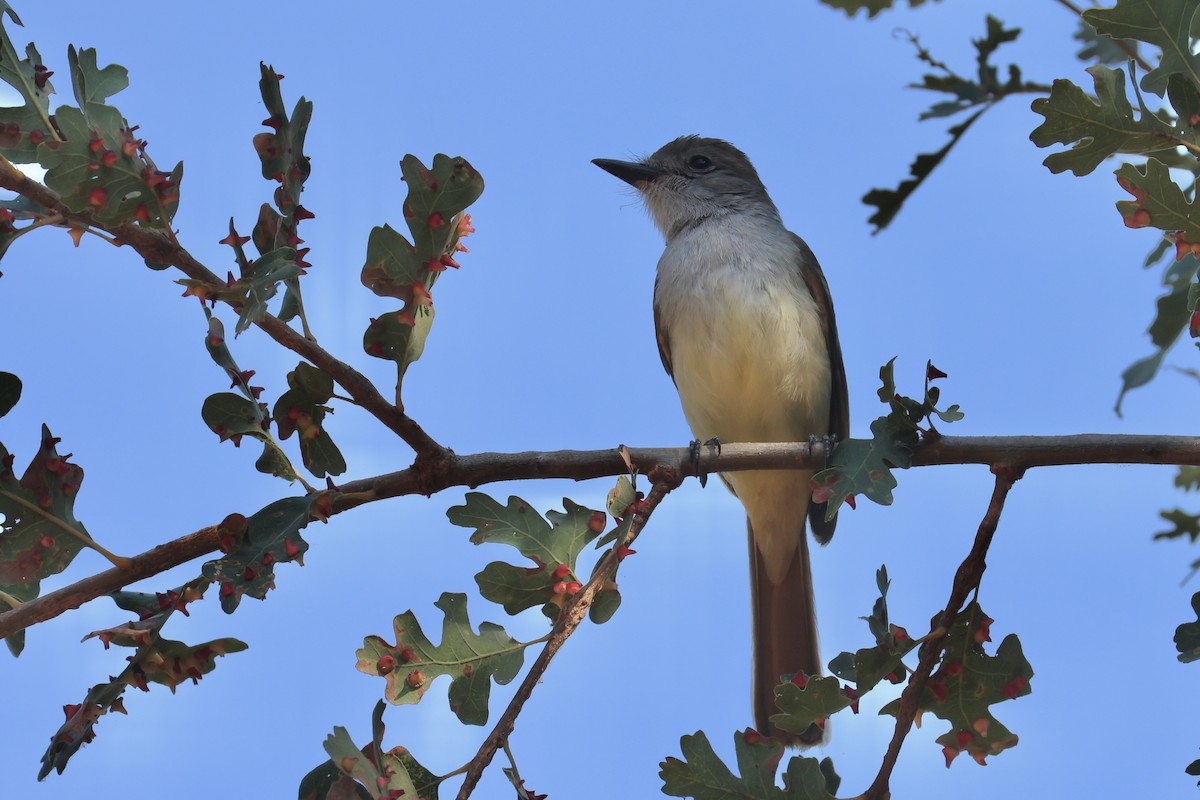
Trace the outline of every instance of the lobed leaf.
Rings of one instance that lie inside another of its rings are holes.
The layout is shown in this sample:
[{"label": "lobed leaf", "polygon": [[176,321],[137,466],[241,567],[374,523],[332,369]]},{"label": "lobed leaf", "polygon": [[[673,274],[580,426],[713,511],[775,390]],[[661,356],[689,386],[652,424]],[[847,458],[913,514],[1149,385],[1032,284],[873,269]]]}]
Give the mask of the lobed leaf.
[{"label": "lobed leaf", "polygon": [[6,2],[0,14],[0,79],[15,89],[22,98],[22,105],[0,108],[0,154],[14,163],[34,163],[38,161],[38,144],[44,140],[60,138],[51,119],[49,99],[55,90],[48,78],[54,73],[47,69],[35,45],[31,43],[25,48],[25,58],[21,58],[2,20],[5,15],[18,25],[23,24]]},{"label": "lobed leaf", "polygon": [[[882,11],[887,10],[898,4],[898,0],[821,0],[822,3],[832,8],[844,11],[848,17],[853,17],[861,10],[866,10],[868,18],[872,18]],[[908,0],[908,7],[915,8],[923,5],[926,0]]]},{"label": "lobed leaf", "polygon": [[1049,155],[1043,162],[1053,174],[1069,170],[1078,176],[1089,174],[1104,160],[1118,153],[1145,154],[1171,149],[1181,142],[1197,143],[1194,132],[1178,128],[1162,120],[1142,104],[1140,115],[1136,116],[1126,94],[1124,70],[1097,65],[1087,70],[1093,79],[1096,95],[1094,100],[1069,80],[1054,80],[1050,95],[1033,101],[1032,110],[1046,119],[1030,135],[1030,139],[1038,148],[1054,144],[1073,144],[1072,149]]},{"label": "lobed leaf", "polygon": [[905,629],[891,623],[889,619],[886,597],[890,583],[885,564],[877,571],[876,580],[880,595],[875,601],[871,615],[864,618],[875,640],[875,646],[859,649],[856,653],[842,652],[829,663],[831,673],[844,680],[855,682],[857,694],[861,696],[873,688],[886,677],[892,684],[902,681],[906,672],[902,659],[917,646]]},{"label": "lobed leaf", "polygon": [[322,425],[326,412],[331,410],[324,405],[331,399],[334,389],[332,378],[326,373],[302,361],[286,378],[290,389],[280,396],[275,405],[273,415],[280,439],[286,440],[297,431],[304,464],[308,470],[318,477],[342,475],[346,468],[344,457]]},{"label": "lobed leaf", "polygon": [[193,646],[160,637],[160,631],[166,621],[177,611],[187,614],[186,603],[200,598],[210,582],[204,578],[199,578],[166,593],[153,595],[133,592],[118,592],[111,595],[120,608],[138,613],[139,620],[114,628],[89,634],[85,639],[95,637],[103,642],[106,649],[113,644],[135,649],[127,659],[129,664],[119,675],[91,688],[81,703],[64,706],[66,720],[51,738],[50,744],[43,756],[39,780],[54,770],[61,773],[72,756],[84,744],[93,741],[96,725],[101,717],[112,711],[124,713],[123,694],[129,686],[148,692],[150,683],[160,683],[174,691],[182,683],[189,680],[195,683],[214,669],[216,657],[245,650],[247,646],[236,639],[224,638]]},{"label": "lobed leaf", "polygon": [[22,383],[18,377],[11,373],[0,371],[0,417],[7,415],[15,406],[19,400],[22,392]]},{"label": "lobed leaf", "polygon": [[[471,540],[475,544],[490,542],[510,545],[531,561],[534,566],[518,567],[502,562],[492,562],[475,577],[484,598],[504,606],[506,613],[513,614],[537,606],[543,606],[543,613],[553,619],[566,601],[566,585],[574,582],[576,587],[583,583],[576,571],[578,555],[603,531],[605,519],[603,513],[579,505],[568,499],[563,500],[565,512],[553,511],[547,512],[548,522],[524,501],[511,496],[506,507],[484,493],[471,492],[466,495],[465,504],[448,509],[447,516],[451,524],[474,529]],[[604,622],[616,609],[618,596],[603,600],[599,620]]]},{"label": "lobed leaf", "polygon": [[1178,658],[1180,662],[1188,663],[1200,660],[1200,592],[1196,592],[1191,599],[1191,605],[1193,612],[1198,616],[1198,621],[1183,623],[1177,627],[1174,640],[1178,653]]},{"label": "lobed leaf", "polygon": [[[987,756],[996,755],[1017,744],[1018,738],[992,715],[990,707],[997,703],[1029,694],[1033,669],[1023,655],[1019,640],[1012,634],[1005,636],[994,656],[984,653],[983,643],[990,640],[990,620],[977,603],[973,601],[958,614],[946,636],[946,646],[941,665],[930,677],[918,702],[918,708],[950,723],[950,731],[938,737],[948,764],[964,750],[979,764],[984,764]],[[895,714],[899,704],[897,699],[881,709],[880,714]]]},{"label": "lobed leaf", "polygon": [[95,545],[85,526],[74,517],[74,502],[84,476],[83,470],[57,451],[58,440],[43,424],[40,448],[19,480],[13,470],[14,457],[0,444],[0,530],[0,591],[25,601],[37,596],[42,579],[63,571],[83,548]]},{"label": "lobed leaf", "polygon": [[774,690],[776,704],[782,713],[770,716],[771,723],[786,731],[802,734],[815,724],[823,729],[827,718],[840,711],[853,705],[857,698],[850,695],[836,677],[812,676],[801,686],[791,680],[776,686]]},{"label": "lobed leaf", "polygon": [[368,636],[357,653],[359,672],[386,677],[385,699],[394,704],[418,703],[434,680],[443,674],[451,677],[449,694],[450,708],[464,724],[483,725],[487,722],[491,679],[502,685],[511,681],[519,671],[523,662],[523,645],[507,635],[502,627],[488,622],[481,623],[478,635],[471,628],[466,611],[467,599],[463,594],[443,593],[435,605],[444,615],[441,644],[435,646],[425,635],[414,613],[408,611],[394,618],[395,644],[389,644],[379,636]]},{"label": "lobed leaf", "polygon": [[462,213],[483,191],[483,179],[464,158],[436,154],[429,169],[410,153],[401,161],[401,169],[409,190],[402,208],[412,239],[411,243],[389,226],[375,228],[369,237],[367,257],[361,275],[363,284],[380,296],[396,297],[405,301],[403,308],[372,320],[364,336],[363,347],[369,355],[395,361],[398,370],[397,405],[401,404],[401,387],[407,368],[420,358],[433,321],[432,288],[441,272],[450,267],[458,267],[452,256],[459,248],[459,239],[473,231],[469,216]]},{"label": "lobed leaf", "polygon": [[775,784],[775,773],[783,753],[783,747],[773,740],[748,730],[734,734],[735,756],[740,775],[734,775],[716,754],[703,731],[680,739],[683,760],[670,757],[660,763],[660,777],[663,781],[663,793],[669,796],[695,798],[699,800],[748,800],[752,798],[767,800],[833,800],[841,781],[828,757],[822,760],[798,756],[791,758],[784,773],[784,789]]},{"label": "lobed leaf", "polygon": [[285,498],[272,502],[247,519],[238,514],[230,515],[219,525],[220,544],[224,557],[203,564],[202,572],[205,577],[219,584],[222,609],[227,613],[235,611],[243,595],[265,600],[266,593],[275,587],[274,570],[276,564],[295,561],[303,566],[303,555],[310,545],[299,533],[316,514],[318,506],[327,495],[322,494]]},{"label": "lobed leaf", "polygon": [[1157,67],[1146,74],[1141,81],[1142,89],[1163,97],[1171,74],[1183,74],[1200,90],[1200,57],[1193,52],[1191,40],[1192,23],[1197,11],[1196,3],[1185,0],[1118,0],[1112,8],[1090,8],[1083,12],[1083,20],[1093,26],[1098,33],[1117,39],[1127,39],[1141,41],[1161,49],[1161,58]]}]

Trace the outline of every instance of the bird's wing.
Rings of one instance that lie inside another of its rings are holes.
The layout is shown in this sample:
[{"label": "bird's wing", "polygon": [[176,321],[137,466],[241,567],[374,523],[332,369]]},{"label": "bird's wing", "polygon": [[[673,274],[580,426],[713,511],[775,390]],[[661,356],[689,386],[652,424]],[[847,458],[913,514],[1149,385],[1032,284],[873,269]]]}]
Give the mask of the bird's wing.
[{"label": "bird's wing", "polygon": [[[655,331],[660,357],[665,370],[670,377],[674,380],[670,349],[669,337],[667,328],[663,320],[659,306],[655,303],[654,308],[654,319]],[[655,295],[657,295],[657,286],[658,282],[656,277],[655,290]]]},{"label": "bird's wing", "polygon": [[[815,256],[804,241],[793,234],[796,242],[802,253],[801,266],[802,277],[821,314],[829,359],[831,384],[828,433],[841,441],[849,437],[849,411],[846,378],[833,305],[827,282]],[[825,544],[832,538],[836,524],[836,518],[825,522],[826,504],[812,503],[809,508],[809,522],[814,535],[820,543]]]}]

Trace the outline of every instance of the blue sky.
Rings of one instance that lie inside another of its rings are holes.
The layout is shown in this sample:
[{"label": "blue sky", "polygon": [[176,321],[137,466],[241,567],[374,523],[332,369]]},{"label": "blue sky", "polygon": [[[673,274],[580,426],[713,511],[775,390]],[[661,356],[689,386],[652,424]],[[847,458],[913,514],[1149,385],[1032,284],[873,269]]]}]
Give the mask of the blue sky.
[{"label": "blue sky", "polygon": [[[661,240],[632,194],[589,159],[645,154],[684,132],[727,138],[749,153],[788,224],[820,257],[837,306],[856,434],[882,411],[875,398],[878,366],[897,355],[900,387],[917,392],[926,358],[950,374],[942,396],[967,412],[953,434],[1185,433],[1194,384],[1171,371],[1127,399],[1124,420],[1112,414],[1121,369],[1150,350],[1146,336],[1159,276],[1139,268],[1155,234],[1124,229],[1112,203],[1124,197],[1106,165],[1086,179],[1050,175],[1027,136],[1040,120],[1021,98],[990,111],[885,233],[870,237],[863,193],[902,180],[913,155],[942,146],[945,123],[915,121],[932,99],[904,87],[922,72],[897,27],[912,29],[940,59],[969,71],[986,9],[979,4],[938,4],[854,21],[811,0],[730,7],[719,2],[464,4],[149,4],[133,13],[67,0],[16,9],[67,97],[66,44],[98,47],[101,62],[127,65],[132,86],[113,101],[146,137],[159,166],[185,160],[180,239],[219,274],[234,266],[222,239],[231,215],[246,230],[270,192],[249,141],[265,115],[256,87],[260,59],[284,73],[284,98],[314,101],[304,235],[313,265],[304,288],[310,319],[322,345],[389,387],[389,366],[360,352],[367,318],[391,306],[358,284],[369,229],[401,220],[401,156],[464,155],[487,180],[462,268],[436,285],[437,325],[406,383],[407,411],[456,452],[683,445],[691,438],[654,346],[649,298]],[[473,574],[507,552],[473,546],[444,516],[463,491],[377,503],[310,529],[306,567],[282,566],[269,599],[224,616],[213,596],[164,632],[191,642],[232,635],[251,644],[198,685],[126,696],[129,717],[109,716],[63,775],[35,784],[38,760],[67,703],[122,667],[124,654],[80,637],[128,618],[105,599],[31,630],[25,654],[1,664],[8,743],[0,754],[5,796],[120,798],[151,784],[178,797],[291,797],[301,775],[326,757],[320,743],[336,724],[364,742],[383,683],[354,671],[354,649],[410,607],[435,632],[441,591],[468,591],[472,621],[495,620],[520,639],[545,632],[537,614],[510,619],[475,596]],[[996,639],[1016,631],[1035,670],[1032,695],[994,710],[1022,741],[982,769],[964,759],[944,769],[933,718],[909,738],[891,785],[896,798],[938,793],[1005,798],[1036,784],[1046,796],[1169,796],[1192,791],[1183,767],[1197,755],[1195,669],[1176,663],[1171,638],[1196,587],[1179,585],[1194,554],[1179,544],[1151,544],[1160,509],[1180,503],[1167,468],[1099,466],[1032,470],[1012,491],[980,591]],[[203,352],[204,317],[166,273],[150,272],[133,253],[47,231],[20,240],[5,258],[0,289],[2,368],[24,379],[24,399],[0,424],[0,439],[25,463],[45,421],[87,472],[76,514],[109,549],[131,554],[294,492],[253,469],[254,450],[219,443],[199,419],[202,400],[228,383]],[[666,501],[620,574],[624,605],[610,624],[583,628],[557,657],[519,722],[511,744],[529,786],[552,797],[655,796],[659,761],[699,728],[729,757],[733,731],[748,726],[750,646],[743,513],[715,480],[704,490],[691,481]],[[992,480],[984,467],[938,467],[903,473],[892,508],[860,504],[814,561],[824,653],[864,646],[877,566],[889,565],[892,617],[915,634],[942,604],[988,500]],[[1035,80],[1087,79],[1074,57],[1074,19],[1054,3],[1013,0],[990,8],[1025,34],[1002,52]],[[437,773],[465,763],[487,731],[458,725],[439,682],[419,706],[388,709],[388,744],[404,744]],[[891,733],[872,694],[857,717],[836,719],[831,755],[851,796],[868,785]],[[339,407],[329,427],[357,478],[407,466],[411,452],[352,407]],[[273,401],[297,359],[254,330],[231,345]],[[566,497],[598,507],[612,481],[486,486],[494,496],[520,495],[545,512]],[[196,575],[198,562],[135,587],[160,591]],[[88,552],[52,588],[107,567]],[[476,796],[508,796],[497,764]],[[493,692],[493,720],[513,688]]]}]

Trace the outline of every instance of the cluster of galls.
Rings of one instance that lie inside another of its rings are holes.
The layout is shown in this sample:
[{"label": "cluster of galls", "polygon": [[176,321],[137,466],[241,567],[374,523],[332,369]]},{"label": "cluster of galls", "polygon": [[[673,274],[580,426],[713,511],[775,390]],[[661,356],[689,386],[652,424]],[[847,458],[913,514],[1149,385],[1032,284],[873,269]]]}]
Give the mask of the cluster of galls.
[{"label": "cluster of galls", "polygon": [[[409,665],[420,663],[412,647],[403,645],[395,650],[396,655],[385,654],[378,659],[375,665],[377,674],[381,676],[389,676],[400,664]],[[409,690],[416,691],[421,690],[426,684],[427,678],[424,672],[414,666],[404,677],[403,683]],[[466,665],[463,673],[469,677],[472,669],[470,665]]]},{"label": "cluster of galls", "polygon": [[[8,122],[0,126],[0,147],[9,148],[14,148],[20,145],[24,132],[16,122]],[[39,129],[34,129],[28,132],[29,141],[32,145],[36,146],[47,140],[46,132]]]},{"label": "cluster of galls", "polygon": [[[1017,744],[1018,739],[1015,735],[1003,741],[988,741],[987,736],[991,721],[984,716],[973,721],[971,730],[959,730],[953,732],[953,745],[947,744],[942,747],[947,769],[957,756],[965,750],[978,765],[985,766],[987,755],[994,755]],[[947,736],[939,737],[939,741],[945,741]]]},{"label": "cluster of galls", "polygon": [[572,597],[580,591],[582,584],[572,575],[570,567],[566,564],[558,564],[551,574],[553,582],[550,588],[550,596],[547,602],[555,605],[560,609],[564,606],[568,598]]},{"label": "cluster of galls", "polygon": [[[405,301],[404,307],[392,315],[397,322],[410,328],[416,325],[415,309],[423,310],[432,306],[432,297],[426,277],[419,272],[417,279],[402,289],[402,297]],[[458,218],[452,240],[454,244],[438,257],[422,264],[422,272],[434,274],[442,272],[449,268],[459,269],[461,265],[452,256],[459,252],[469,252],[468,248],[462,244],[461,239],[475,232],[470,214],[462,214]],[[430,230],[436,230],[446,224],[444,214],[435,210],[427,216],[426,223]],[[379,341],[375,341],[366,347],[369,354],[378,357],[384,357],[384,344]],[[416,217],[416,213],[406,201],[401,208],[405,217],[410,220]],[[379,319],[371,317],[369,328],[378,327]],[[436,191],[436,181],[430,181],[431,191]]]},{"label": "cluster of galls", "polygon": [[63,709],[66,720],[64,727],[57,733],[56,738],[68,744],[73,744],[78,741],[89,743],[96,737],[94,728],[100,716],[110,711],[122,713],[127,713],[123,705],[123,700],[119,697],[107,708],[96,703],[76,704],[64,704]]},{"label": "cluster of galls", "polygon": [[[133,209],[132,217],[135,221],[145,224],[152,224],[157,215],[164,221],[169,217],[166,208],[179,202],[178,184],[172,178],[171,173],[159,170],[148,164],[145,156],[146,140],[134,137],[137,126],[119,131],[116,150],[110,148],[105,138],[94,130],[87,146],[94,159],[87,164],[88,172],[98,172],[102,167],[113,168],[123,159],[130,171],[137,167],[137,162],[141,162],[140,176],[144,185],[154,193],[159,209],[156,213],[147,202],[140,203]],[[103,186],[96,186],[87,193],[87,205],[96,212],[104,209],[109,203],[109,190]],[[48,146],[57,147],[58,143],[49,141]]]},{"label": "cluster of galls", "polygon": [[264,166],[264,173],[271,168],[268,164],[281,159],[280,169],[269,175],[269,179],[279,183],[274,196],[276,207],[295,222],[316,217],[299,204],[299,195],[303,190],[303,183],[311,173],[310,158],[301,154],[297,156],[278,134],[281,129],[288,121],[285,117],[273,116],[263,120],[262,125],[272,129],[272,133],[259,133],[254,136],[253,145]]}]

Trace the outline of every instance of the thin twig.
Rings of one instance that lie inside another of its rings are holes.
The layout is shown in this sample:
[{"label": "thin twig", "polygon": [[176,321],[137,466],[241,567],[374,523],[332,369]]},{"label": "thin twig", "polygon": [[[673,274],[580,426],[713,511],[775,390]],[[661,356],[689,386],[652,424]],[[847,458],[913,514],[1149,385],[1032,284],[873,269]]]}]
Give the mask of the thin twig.
[{"label": "thin twig", "polygon": [[1022,476],[1024,469],[1010,464],[999,464],[992,470],[996,477],[992,496],[970,551],[961,563],[953,580],[950,597],[933,630],[926,638],[919,651],[919,662],[902,694],[896,716],[895,730],[875,779],[863,796],[864,800],[883,800],[889,796],[889,780],[904,741],[911,729],[917,710],[918,703],[926,684],[944,649],[946,634],[969,594],[977,588],[985,568],[987,552],[996,531],[1005,500],[1013,484]]},{"label": "thin twig", "polygon": [[[403,412],[385,399],[365,376],[274,316],[267,313],[255,323],[277,342],[300,355],[331,376],[354,400],[412,447],[418,455],[418,465],[442,457],[449,452]],[[88,215],[72,212],[54,191],[25,175],[0,155],[0,188],[8,189],[63,217],[66,222],[105,231],[119,243],[132,247],[140,256],[148,261],[173,265],[189,277],[217,289],[225,289],[225,282],[195,258],[166,232],[130,223],[108,227],[99,224]]]},{"label": "thin twig", "polygon": [[513,730],[517,716],[537,685],[553,657],[573,632],[579,627],[594,599],[611,577],[620,561],[619,548],[633,543],[662,499],[682,482],[682,475],[674,469],[660,468],[652,471],[648,477],[653,483],[653,488],[646,499],[646,506],[637,514],[624,542],[618,542],[602,557],[592,577],[560,614],[552,630],[550,638],[495,726],[467,767],[466,776],[455,800],[466,800],[476,787],[484,769],[488,766],[498,749],[506,743]]},{"label": "thin twig", "polygon": [[[1084,434],[1071,436],[941,437],[925,443],[914,453],[913,466],[956,464],[988,464],[1006,461],[1024,468],[1092,463],[1182,465],[1200,466],[1200,437]],[[416,494],[432,494],[454,486],[476,487],[493,482],[530,479],[589,479],[625,474],[628,469],[619,449],[602,450],[505,453],[483,453],[461,456],[452,454],[433,471],[416,467],[342,484],[332,512],[336,514],[376,500]],[[88,601],[217,550],[215,525],[186,535],[133,557],[130,569],[110,569],[0,613],[0,639],[78,607]],[[689,448],[632,448],[625,450],[638,471],[646,474],[659,465],[670,466],[685,478],[707,473],[762,469],[821,469],[825,464],[824,447],[819,443],[724,444],[719,455],[706,447],[697,464]]]}]

